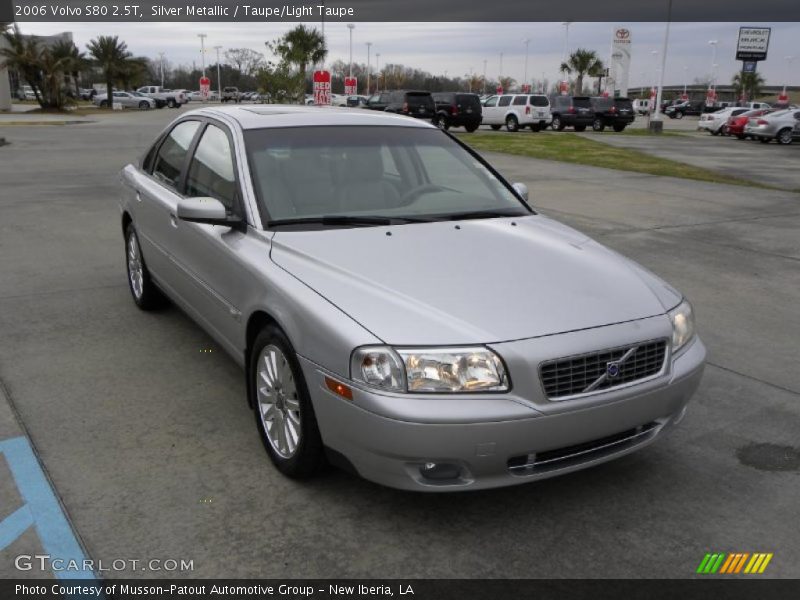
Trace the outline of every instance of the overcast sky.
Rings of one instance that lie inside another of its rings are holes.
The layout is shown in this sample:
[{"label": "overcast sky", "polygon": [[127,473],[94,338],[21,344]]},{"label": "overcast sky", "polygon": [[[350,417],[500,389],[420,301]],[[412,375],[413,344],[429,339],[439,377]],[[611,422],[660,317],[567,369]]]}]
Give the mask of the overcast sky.
[{"label": "overcast sky", "polygon": [[[565,43],[565,27],[560,23],[357,23],[353,35],[353,61],[367,62],[367,41],[372,41],[371,64],[375,69],[376,53],[380,53],[380,64],[398,63],[449,76],[463,76],[471,70],[481,75],[486,60],[488,77],[498,77],[500,66],[500,53],[503,52],[503,74],[523,81],[525,57],[524,39],[530,38],[528,79],[556,78]],[[246,47],[265,53],[264,42],[280,36],[297,23],[226,23],[23,23],[22,32],[46,35],[69,30],[82,50],[90,39],[99,35],[119,35],[134,54],[156,58],[161,51],[172,64],[201,64],[199,33],[206,33],[207,63],[216,61],[213,46]],[[727,83],[742,63],[734,60],[739,23],[672,23],[665,83],[675,85],[707,77],[711,70],[713,52],[708,40],[717,40],[718,81]],[[653,84],[661,56],[651,54],[653,50],[661,51],[665,25],[660,23],[576,23],[569,25],[569,49],[581,47],[596,50],[602,59],[608,61],[612,31],[618,25],[630,29],[632,41],[631,87]],[[759,64],[759,69],[770,85],[800,84],[800,22],[788,23],[745,23],[741,25],[772,26],[768,60]],[[349,58],[348,30],[345,24],[327,22],[325,26],[330,61]],[[799,57],[790,64],[784,57],[791,55]]]}]

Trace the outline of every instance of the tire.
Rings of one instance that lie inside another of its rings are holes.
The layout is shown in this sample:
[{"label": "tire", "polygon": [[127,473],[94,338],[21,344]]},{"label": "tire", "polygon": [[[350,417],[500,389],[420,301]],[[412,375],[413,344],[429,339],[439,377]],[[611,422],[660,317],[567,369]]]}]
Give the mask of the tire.
[{"label": "tire", "polygon": [[490,125],[490,126],[492,130],[496,131],[500,130],[501,126],[502,125]]},{"label": "tire", "polygon": [[106,100],[102,100],[101,102],[100,100],[99,106],[102,108],[107,108],[108,106],[108,101]]},{"label": "tire", "polygon": [[170,108],[177,108],[178,106],[175,100],[176,99],[170,98],[167,101],[167,106]]},{"label": "tire", "polygon": [[784,145],[789,145],[793,143],[792,135],[792,131],[790,128],[786,128],[779,131],[776,136],[776,140],[779,144]]},{"label": "tire", "polygon": [[577,125],[573,127],[576,132],[581,132],[585,131],[587,126],[585,125]]},{"label": "tire", "polygon": [[725,124],[720,128],[720,134],[724,136],[730,136],[728,126]]},{"label": "tire", "polygon": [[509,115],[506,119],[505,123],[507,131],[512,132],[517,132],[519,129],[519,124],[517,119],[514,115]]},{"label": "tire", "polygon": [[141,101],[138,106],[140,110],[148,110],[150,109],[150,105],[149,103],[145,101]]},{"label": "tire", "polygon": [[436,127],[445,131],[449,129],[449,125],[445,116],[440,114],[441,115],[436,115],[433,119],[433,123]]},{"label": "tire", "polygon": [[565,127],[560,117],[558,116],[554,116],[551,125],[552,130],[557,131],[563,131]]},{"label": "tire", "polygon": [[625,131],[626,125],[614,125],[613,128],[614,131],[618,133]]},{"label": "tire", "polygon": [[315,415],[306,383],[294,350],[286,335],[278,327],[271,325],[260,331],[253,344],[248,373],[257,427],[266,451],[276,468],[286,476],[299,479],[311,476],[325,464],[323,447]]},{"label": "tire", "polygon": [[475,132],[479,127],[479,125],[478,124],[475,124],[471,125],[465,126],[466,131],[470,133]]},{"label": "tire", "polygon": [[593,121],[592,125],[592,129],[597,132],[601,132],[605,130],[605,125],[601,118],[597,118]]},{"label": "tire", "polygon": [[133,223],[129,223],[125,230],[125,251],[129,290],[137,307],[146,311],[153,310],[166,304],[166,298],[153,282],[144,260]]},{"label": "tire", "polygon": [[713,129],[709,129],[709,133],[714,136],[716,136],[720,135],[720,129],[715,130]]},{"label": "tire", "polygon": [[684,115],[684,113],[679,111],[675,113],[675,117],[673,118],[679,119],[683,119]]}]

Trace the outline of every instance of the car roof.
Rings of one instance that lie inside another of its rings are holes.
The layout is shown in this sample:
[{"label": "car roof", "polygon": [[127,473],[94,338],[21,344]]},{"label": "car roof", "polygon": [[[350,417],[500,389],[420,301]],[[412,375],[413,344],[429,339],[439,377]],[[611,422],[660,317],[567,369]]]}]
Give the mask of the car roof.
[{"label": "car roof", "polygon": [[370,125],[427,128],[435,128],[431,123],[400,115],[341,107],[298,105],[269,105],[204,107],[187,112],[183,117],[188,117],[193,115],[223,118],[227,117],[236,120],[242,129],[315,126],[349,126]]}]

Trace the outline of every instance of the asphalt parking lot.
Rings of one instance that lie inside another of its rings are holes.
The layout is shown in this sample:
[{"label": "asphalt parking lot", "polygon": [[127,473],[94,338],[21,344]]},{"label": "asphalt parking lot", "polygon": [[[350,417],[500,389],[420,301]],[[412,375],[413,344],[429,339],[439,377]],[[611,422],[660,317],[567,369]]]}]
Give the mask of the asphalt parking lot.
[{"label": "asphalt parking lot", "polygon": [[[0,435],[15,437],[29,434],[85,554],[94,559],[192,559],[192,572],[143,572],[130,568],[104,576],[279,577],[633,577],[691,577],[706,552],[773,552],[766,577],[800,577],[800,545],[795,524],[800,516],[800,451],[797,432],[800,419],[800,313],[797,308],[800,285],[800,194],[703,183],[499,155],[486,155],[510,179],[528,184],[533,205],[644,264],[685,292],[696,307],[699,330],[710,351],[705,377],[683,424],[655,445],[612,463],[552,480],[488,492],[430,495],[394,491],[334,470],[301,484],[281,477],[267,460],[245,401],[242,373],[202,330],[174,307],[148,314],[138,311],[128,296],[116,196],[118,169],[138,155],[177,111],[165,110],[98,117],[94,122],[62,126],[0,126],[9,144],[0,148]],[[41,548],[35,531],[29,530],[0,550],[0,576],[15,577],[14,556]],[[0,518],[12,513],[21,500],[0,460]]]}]

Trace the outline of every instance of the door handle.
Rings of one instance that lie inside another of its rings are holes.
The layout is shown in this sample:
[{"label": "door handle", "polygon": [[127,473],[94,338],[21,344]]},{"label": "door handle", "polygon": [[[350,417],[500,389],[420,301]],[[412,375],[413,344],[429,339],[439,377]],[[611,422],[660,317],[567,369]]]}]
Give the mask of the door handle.
[{"label": "door handle", "polygon": [[141,193],[137,191],[136,195],[136,199],[138,202],[142,202]]},{"label": "door handle", "polygon": [[170,222],[173,227],[176,228],[178,227],[178,220],[175,214],[171,213],[170,214]]}]

